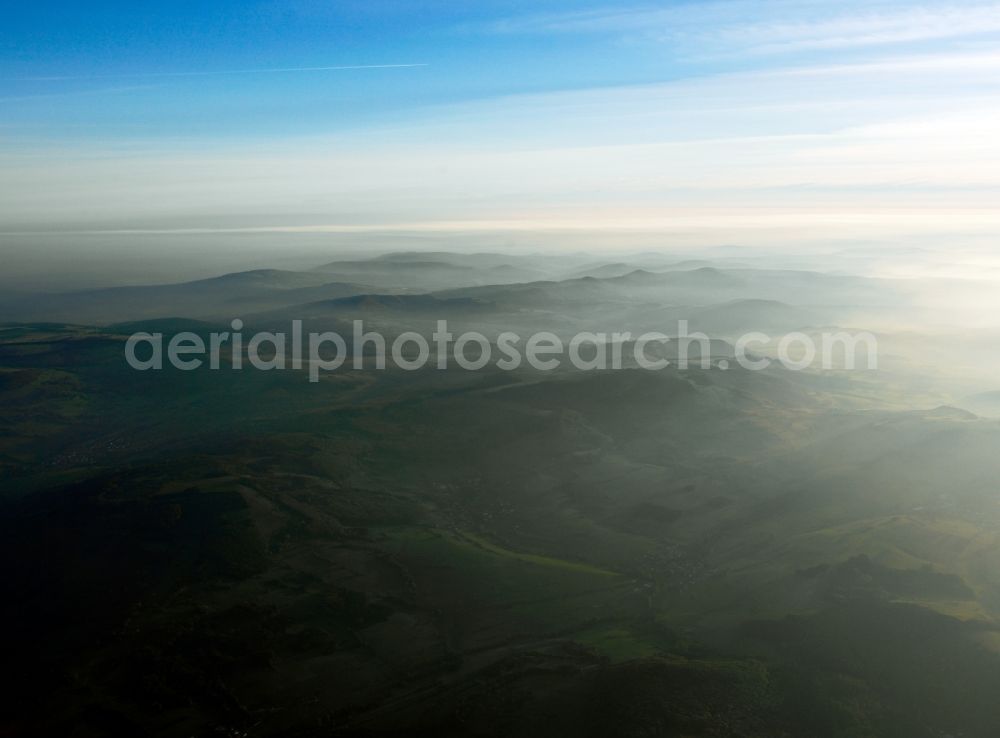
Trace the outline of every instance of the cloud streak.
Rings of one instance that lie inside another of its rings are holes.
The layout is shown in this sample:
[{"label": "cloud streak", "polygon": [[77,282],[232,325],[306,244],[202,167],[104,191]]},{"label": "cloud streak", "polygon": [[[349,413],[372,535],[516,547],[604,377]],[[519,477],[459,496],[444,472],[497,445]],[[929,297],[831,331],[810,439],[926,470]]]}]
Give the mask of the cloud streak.
[{"label": "cloud streak", "polygon": [[253,68],[245,69],[177,71],[153,72],[143,72],[97,75],[64,75],[24,77],[14,78],[14,81],[67,81],[111,79],[201,77],[239,75],[270,74],[381,69],[394,69],[428,67],[429,63],[393,63],[395,64],[345,65],[302,67]]},{"label": "cloud streak", "polygon": [[781,20],[775,20],[773,5],[759,2],[714,2],[668,8],[611,6],[583,11],[515,17],[490,24],[488,31],[505,34],[599,34],[621,35],[706,50],[737,54],[762,55],[884,46],[980,36],[1000,32],[1000,4],[994,2],[965,4],[934,2],[922,4],[887,2],[860,3],[848,2],[834,5],[834,10],[817,15],[817,3],[799,0],[777,3]]},{"label": "cloud streak", "polygon": [[1000,4],[960,6],[923,6],[886,12],[864,12],[834,17],[824,21],[759,25],[723,31],[722,39],[743,46],[748,53],[766,54],[868,47],[974,36],[1000,32]]}]

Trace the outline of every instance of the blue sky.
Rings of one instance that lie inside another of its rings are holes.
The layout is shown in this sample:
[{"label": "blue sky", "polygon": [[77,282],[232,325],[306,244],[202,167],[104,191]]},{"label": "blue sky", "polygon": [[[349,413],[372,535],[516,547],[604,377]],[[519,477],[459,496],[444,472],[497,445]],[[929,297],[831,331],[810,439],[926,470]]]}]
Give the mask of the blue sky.
[{"label": "blue sky", "polygon": [[[15,105],[4,116],[21,133],[54,136],[216,136],[318,133],[404,117],[424,106],[512,94],[661,80],[678,72],[673,64],[653,49],[586,34],[506,30],[503,25],[544,11],[577,13],[569,3],[293,2],[276,3],[59,3],[19,4],[8,11],[2,49],[3,97]],[[423,66],[359,70],[322,70],[331,66],[418,64]],[[313,71],[254,73],[248,70],[321,68]]]},{"label": "blue sky", "polygon": [[288,2],[42,2],[7,4],[0,39],[0,228],[304,228],[595,227],[754,228],[824,229],[834,225],[850,232],[960,227],[990,230],[1000,179],[1000,3],[778,0],[612,4],[569,2],[424,2],[292,0]]}]

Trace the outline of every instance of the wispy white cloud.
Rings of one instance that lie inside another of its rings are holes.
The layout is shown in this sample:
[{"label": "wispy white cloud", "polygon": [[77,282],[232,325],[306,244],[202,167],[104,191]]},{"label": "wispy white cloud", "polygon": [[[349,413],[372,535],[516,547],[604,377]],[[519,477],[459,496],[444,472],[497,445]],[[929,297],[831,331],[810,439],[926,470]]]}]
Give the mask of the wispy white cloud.
[{"label": "wispy white cloud", "polygon": [[[879,73],[959,73],[983,72],[993,75],[1000,70],[1000,52],[984,52],[942,53],[927,53],[897,56],[886,56],[866,61],[820,65],[796,66],[773,70],[771,74],[791,76],[869,75]],[[952,81],[959,82],[960,78],[952,77]]]},{"label": "wispy white cloud", "polygon": [[876,46],[974,36],[1000,32],[1000,4],[964,4],[939,6],[923,5],[880,11],[858,12],[815,21],[764,23],[740,27],[729,27],[719,31],[719,37],[724,43],[737,45],[750,53],[781,53],[869,46]]},{"label": "wispy white cloud", "polygon": [[778,2],[745,2],[734,0],[729,2],[693,3],[670,7],[639,6],[630,8],[615,6],[572,12],[523,16],[492,23],[488,29],[500,33],[616,34],[675,44],[688,50],[711,54],[719,53],[756,55],[884,46],[947,39],[967,38],[1000,32],[1000,3],[959,3],[857,2],[853,0],[838,3],[818,4],[809,0],[782,0]]},{"label": "wispy white cloud", "polygon": [[677,26],[693,26],[713,17],[719,20],[741,16],[754,5],[746,2],[712,2],[704,4],[668,7],[645,6],[623,7],[619,5],[610,5],[577,11],[533,14],[527,14],[491,22],[481,27],[485,30],[502,33],[614,33],[655,29]]},{"label": "wispy white cloud", "polygon": [[328,66],[257,68],[218,70],[170,71],[156,71],[95,75],[65,75],[22,77],[14,78],[9,81],[68,81],[106,79],[155,78],[224,76],[231,75],[275,74],[290,73],[336,71],[380,69],[412,68],[429,66],[428,63],[397,63],[393,64],[346,65]]},{"label": "wispy white cloud", "polygon": [[[59,213],[68,218],[113,217],[125,213],[147,218],[179,213],[351,212],[372,222],[463,219],[490,220],[491,216],[543,218],[541,211],[559,212],[570,203],[594,209],[643,206],[648,211],[706,207],[728,208],[749,204],[793,215],[804,207],[834,208],[838,214],[890,205],[920,210],[925,221],[935,213],[982,205],[1000,192],[1000,148],[991,125],[1000,116],[994,84],[974,96],[949,98],[951,112],[940,114],[940,99],[925,85],[922,97],[885,92],[905,85],[897,72],[892,86],[879,79],[865,98],[853,75],[827,78],[823,85],[800,84],[780,71],[647,86],[519,96],[443,108],[419,124],[296,140],[235,142],[212,149],[184,144],[57,150],[29,157],[23,150],[0,155],[0,222]],[[943,87],[953,83],[952,72],[932,80]],[[907,77],[929,84],[927,72],[917,71]]]},{"label": "wispy white cloud", "polygon": [[155,89],[155,85],[128,85],[122,86],[67,90],[55,92],[47,92],[0,97],[0,102],[6,103],[13,102],[22,102],[70,97],[120,94]]}]

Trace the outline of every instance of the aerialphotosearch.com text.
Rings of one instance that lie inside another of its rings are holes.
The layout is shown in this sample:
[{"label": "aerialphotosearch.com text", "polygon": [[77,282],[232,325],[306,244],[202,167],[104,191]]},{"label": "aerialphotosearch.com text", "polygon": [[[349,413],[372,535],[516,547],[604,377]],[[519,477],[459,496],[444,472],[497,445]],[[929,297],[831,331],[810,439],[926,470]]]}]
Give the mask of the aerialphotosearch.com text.
[{"label": "aerialphotosearch.com text", "polygon": [[304,332],[302,320],[292,320],[290,333],[263,331],[244,336],[242,319],[232,320],[230,330],[201,334],[188,331],[172,334],[136,332],[125,341],[125,360],[134,370],[162,370],[166,365],[185,372],[206,366],[210,369],[307,370],[309,382],[318,382],[322,373],[346,368],[386,370],[388,360],[397,369],[412,371],[431,366],[443,370],[456,366],[465,371],[477,371],[491,365],[508,372],[526,365],[538,371],[556,370],[566,362],[582,371],[636,367],[647,370],[661,370],[671,366],[729,369],[731,358],[744,370],[764,370],[776,361],[788,370],[877,368],[877,339],[869,332],[850,333],[842,331],[813,334],[794,332],[775,337],[759,332],[747,332],[734,340],[726,357],[713,356],[712,340],[705,333],[689,331],[687,320],[680,320],[673,335],[649,331],[636,336],[629,332],[580,332],[567,339],[545,330],[524,337],[512,331],[501,332],[492,340],[473,330],[454,335],[445,320],[439,320],[429,338],[412,330],[388,338],[378,331],[366,331],[363,320],[354,320],[350,342],[338,332]]}]

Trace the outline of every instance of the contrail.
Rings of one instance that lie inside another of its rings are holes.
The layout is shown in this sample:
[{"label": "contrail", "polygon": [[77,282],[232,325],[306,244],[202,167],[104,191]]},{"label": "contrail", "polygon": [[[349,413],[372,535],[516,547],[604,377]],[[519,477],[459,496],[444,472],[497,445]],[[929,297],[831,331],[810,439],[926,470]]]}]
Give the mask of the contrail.
[{"label": "contrail", "polygon": [[228,70],[125,73],[124,74],[94,75],[38,76],[16,78],[16,81],[52,81],[139,78],[191,77],[272,73],[315,72],[328,71],[375,69],[409,68],[430,66],[426,63],[406,63],[400,64],[352,65],[307,67],[259,68]]}]

